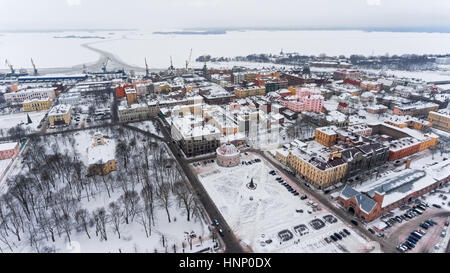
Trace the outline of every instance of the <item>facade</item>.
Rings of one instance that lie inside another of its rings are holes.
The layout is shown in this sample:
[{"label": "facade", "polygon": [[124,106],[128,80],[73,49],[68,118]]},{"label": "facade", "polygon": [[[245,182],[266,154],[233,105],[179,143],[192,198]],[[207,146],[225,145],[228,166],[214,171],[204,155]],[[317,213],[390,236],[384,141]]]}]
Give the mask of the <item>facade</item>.
[{"label": "facade", "polygon": [[248,87],[235,87],[234,91],[236,98],[242,98],[259,95],[265,95],[266,93],[265,87],[263,86],[252,86]]},{"label": "facade", "polygon": [[77,92],[67,92],[69,93],[64,93],[59,96],[58,97],[58,102],[62,104],[76,105],[81,103],[81,93]]},{"label": "facade", "polygon": [[128,105],[129,106],[137,102],[137,94],[136,89],[132,88],[125,88],[125,92],[126,98]]},{"label": "facade", "polygon": [[102,134],[98,133],[94,135],[92,145],[88,149],[88,170],[87,172],[88,176],[95,175],[104,175],[108,174],[116,169],[115,150],[115,142],[109,139],[105,139]]},{"label": "facade", "polygon": [[343,180],[347,171],[347,163],[341,158],[321,159],[312,155],[306,151],[299,149],[294,149],[289,152],[287,159],[287,165],[309,182],[316,187],[320,189],[326,188]]},{"label": "facade", "polygon": [[130,105],[121,105],[118,107],[119,121],[122,122],[127,122],[143,120],[148,119],[152,116],[149,109],[151,108],[152,110],[152,114],[159,112],[159,109],[155,107],[150,107],[145,104],[134,104]]},{"label": "facade", "polygon": [[225,167],[232,167],[236,166],[240,164],[240,152],[233,144],[225,143],[216,149],[217,160],[217,164],[220,166]]},{"label": "facade", "polygon": [[315,141],[323,145],[328,147],[333,146],[336,142],[337,138],[337,134],[336,132],[337,128],[334,126],[327,126],[329,127],[324,127],[316,128],[315,135]]},{"label": "facade", "polygon": [[434,111],[434,112],[438,111],[439,107],[439,105],[434,103],[426,102],[427,103],[421,102],[411,104],[407,105],[395,105],[393,108],[393,113],[396,115],[408,115],[416,117],[427,117],[429,113],[429,112]]},{"label": "facade", "polygon": [[11,159],[9,158],[14,158],[18,155],[19,151],[19,143],[17,142],[11,142],[7,143],[0,143],[0,160]]},{"label": "facade", "polygon": [[70,105],[64,104],[58,104],[52,108],[48,114],[48,120],[51,126],[60,125],[66,125],[70,123],[71,119],[72,108]]},{"label": "facade", "polygon": [[333,79],[335,80],[354,79],[358,79],[360,76],[360,72],[356,70],[338,70],[333,72]]},{"label": "facade", "polygon": [[41,99],[25,100],[22,105],[25,112],[26,111],[38,111],[46,109],[49,109],[51,106],[52,102],[51,100],[47,98],[48,99]]},{"label": "facade", "polygon": [[35,88],[22,90],[14,92],[6,93],[4,95],[5,101],[10,104],[15,103],[21,103],[27,100],[40,99],[38,100],[47,99],[53,100],[56,97],[55,88],[51,87],[53,88]]},{"label": "facade", "polygon": [[339,151],[343,159],[345,159],[348,164],[346,178],[350,177],[384,164],[387,160],[389,155],[389,148],[381,143],[377,142],[373,142],[371,143],[367,143],[357,146],[343,149]]},{"label": "facade", "polygon": [[450,132],[450,110],[446,109],[441,110],[429,112],[428,119],[432,124],[432,127],[441,130],[448,132]]},{"label": "facade", "polygon": [[214,126],[210,124],[205,124],[203,117],[197,115],[187,114],[182,117],[174,117],[171,122],[171,130],[172,138],[178,142],[185,155],[188,157],[200,155],[202,154],[216,152],[216,149],[219,147],[221,134],[219,130]]}]

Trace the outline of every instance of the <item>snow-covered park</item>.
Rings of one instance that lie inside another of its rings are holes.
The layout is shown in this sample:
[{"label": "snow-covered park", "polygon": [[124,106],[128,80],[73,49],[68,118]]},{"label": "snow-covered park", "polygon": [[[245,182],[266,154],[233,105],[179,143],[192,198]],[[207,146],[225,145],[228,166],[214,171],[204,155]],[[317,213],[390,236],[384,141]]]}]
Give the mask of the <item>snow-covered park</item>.
[{"label": "snow-covered park", "polygon": [[[154,140],[133,131],[119,127],[107,127],[99,130],[87,130],[71,133],[41,137],[29,141],[5,180],[8,180],[8,192],[0,201],[1,216],[0,235],[0,252],[180,252],[213,251],[215,244],[212,239],[201,205],[196,199],[183,174],[179,172],[164,143]],[[109,140],[114,140],[117,145],[105,148],[113,150],[118,168],[105,176],[85,176],[89,161],[87,153],[93,142],[93,136],[100,133]]]},{"label": "snow-covered park", "polygon": [[[241,161],[249,161],[260,158],[260,162],[228,168],[219,166],[215,163],[199,164],[192,166],[201,182],[236,235],[255,252],[364,252],[368,251],[367,241],[356,233],[347,225],[333,215],[319,204],[317,209],[313,209],[307,202],[313,202],[310,197],[304,200],[299,199],[302,194],[295,196],[279,183],[269,172],[274,168],[258,156],[251,153],[247,155],[241,154]],[[333,233],[342,231],[345,227],[351,234],[342,240],[329,243],[325,241],[325,237],[330,237]],[[331,223],[323,217],[331,214],[336,221]],[[314,221],[325,225],[316,230],[312,225]],[[250,189],[248,185],[253,178],[256,189]],[[307,227],[303,232],[301,224]]]}]

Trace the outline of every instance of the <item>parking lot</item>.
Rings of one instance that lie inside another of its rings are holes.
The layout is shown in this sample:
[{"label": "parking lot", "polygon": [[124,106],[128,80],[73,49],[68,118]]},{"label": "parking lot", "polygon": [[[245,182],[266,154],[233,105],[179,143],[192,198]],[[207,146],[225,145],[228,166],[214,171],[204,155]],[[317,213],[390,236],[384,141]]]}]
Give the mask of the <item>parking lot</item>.
[{"label": "parking lot", "polygon": [[[440,209],[428,206],[424,211],[418,209],[416,204],[416,209],[411,205],[409,209],[402,211],[404,214],[397,213],[392,217],[386,219],[387,222],[392,222],[392,226],[384,231],[384,234],[387,239],[397,246],[400,252],[423,253],[433,252],[435,245],[440,241],[443,229],[447,220],[446,214],[450,214],[450,212],[444,212]],[[414,215],[410,218],[402,217],[398,215]],[[399,217],[402,218],[402,221],[396,220],[392,220]],[[413,211],[418,210],[422,214]]]}]

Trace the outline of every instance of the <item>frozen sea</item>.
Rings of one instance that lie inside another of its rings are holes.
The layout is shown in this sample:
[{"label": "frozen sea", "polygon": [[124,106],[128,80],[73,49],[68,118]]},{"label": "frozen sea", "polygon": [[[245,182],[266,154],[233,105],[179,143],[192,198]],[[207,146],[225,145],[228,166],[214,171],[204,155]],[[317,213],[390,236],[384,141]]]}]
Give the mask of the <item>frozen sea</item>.
[{"label": "frozen sea", "polygon": [[[130,65],[144,67],[144,58],[146,57],[151,68],[163,69],[168,67],[171,55],[175,66],[183,67],[189,55],[189,51],[192,47],[192,67],[199,67],[203,64],[194,62],[195,58],[202,55],[221,56],[228,57],[241,56],[256,53],[279,53],[282,48],[284,52],[296,52],[307,55],[317,55],[323,53],[330,56],[358,54],[368,55],[401,54],[429,54],[450,53],[450,33],[375,32],[355,31],[229,31],[225,34],[202,35],[157,34],[137,30],[136,31],[80,32],[10,33],[0,33],[0,60],[8,59],[16,68],[31,68],[30,58],[33,58],[38,67],[44,68],[63,67],[68,67],[96,62],[99,58],[98,54],[81,46],[89,42],[91,46],[111,53],[124,62]],[[66,35],[89,36],[102,36],[106,39],[84,39],[78,38],[62,39],[53,37]],[[228,66],[225,62],[217,65]]]}]

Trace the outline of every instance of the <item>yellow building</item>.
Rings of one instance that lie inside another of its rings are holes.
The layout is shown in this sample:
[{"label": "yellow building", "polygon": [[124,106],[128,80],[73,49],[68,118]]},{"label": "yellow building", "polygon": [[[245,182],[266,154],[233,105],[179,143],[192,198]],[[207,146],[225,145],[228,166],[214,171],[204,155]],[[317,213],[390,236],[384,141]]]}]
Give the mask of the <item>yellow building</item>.
[{"label": "yellow building", "polygon": [[441,130],[448,132],[450,132],[450,110],[445,109],[441,109],[443,110],[429,112],[428,119],[432,124],[432,127]]},{"label": "yellow building", "polygon": [[104,175],[108,174],[116,169],[115,150],[115,142],[110,139],[105,139],[102,134],[98,133],[94,135],[93,140],[92,146],[88,148],[88,175]]},{"label": "yellow building", "polygon": [[71,106],[66,104],[58,104],[52,108],[48,114],[48,120],[51,126],[60,125],[65,125],[70,123],[72,110]]},{"label": "yellow building", "polygon": [[420,143],[419,151],[422,151],[429,148],[437,145],[439,137],[438,136],[433,134],[429,135],[430,134],[426,134],[423,136],[427,138]]},{"label": "yellow building", "polygon": [[23,107],[24,111],[38,111],[46,109],[49,109],[51,106],[52,102],[51,100],[47,98],[48,99],[41,99],[25,100],[23,103]]},{"label": "yellow building", "polygon": [[328,187],[341,181],[345,176],[347,169],[347,163],[341,158],[334,158],[326,160],[321,160],[316,157],[312,157],[309,155],[299,150],[291,150],[288,155],[287,160],[287,165],[300,175],[305,179],[318,188],[323,189]]},{"label": "yellow building", "polygon": [[265,95],[265,87],[263,86],[252,86],[250,87],[236,87],[234,91],[236,97],[238,98],[242,98],[252,96],[261,95]]},{"label": "yellow building", "polygon": [[328,127],[324,127],[316,128],[315,135],[315,141],[323,145],[328,147],[332,146],[336,143],[337,137],[337,132],[336,134],[337,127],[333,126],[326,126]]}]

